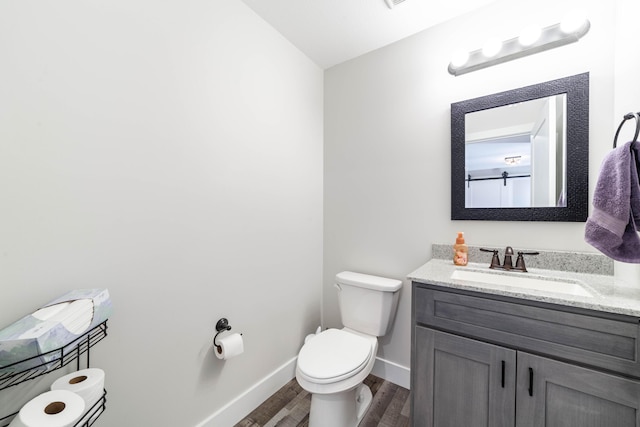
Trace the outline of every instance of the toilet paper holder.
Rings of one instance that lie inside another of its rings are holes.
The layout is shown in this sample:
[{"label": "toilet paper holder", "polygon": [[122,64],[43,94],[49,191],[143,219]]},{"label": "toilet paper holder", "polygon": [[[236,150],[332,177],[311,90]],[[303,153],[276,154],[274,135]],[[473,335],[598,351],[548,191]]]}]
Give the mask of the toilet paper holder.
[{"label": "toilet paper holder", "polygon": [[216,339],[217,337],[221,332],[231,330],[232,328],[229,324],[227,319],[225,318],[220,318],[216,324],[216,330],[217,332],[213,340],[213,344],[220,353],[221,351],[221,347],[217,344],[216,343]]}]

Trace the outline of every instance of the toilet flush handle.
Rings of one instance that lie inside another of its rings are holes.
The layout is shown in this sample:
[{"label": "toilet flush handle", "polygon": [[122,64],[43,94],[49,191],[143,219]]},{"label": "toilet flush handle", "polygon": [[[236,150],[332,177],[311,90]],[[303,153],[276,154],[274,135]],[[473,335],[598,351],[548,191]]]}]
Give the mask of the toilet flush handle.
[{"label": "toilet flush handle", "polygon": [[339,284],[335,283],[334,286],[338,291],[341,291],[342,290]]}]

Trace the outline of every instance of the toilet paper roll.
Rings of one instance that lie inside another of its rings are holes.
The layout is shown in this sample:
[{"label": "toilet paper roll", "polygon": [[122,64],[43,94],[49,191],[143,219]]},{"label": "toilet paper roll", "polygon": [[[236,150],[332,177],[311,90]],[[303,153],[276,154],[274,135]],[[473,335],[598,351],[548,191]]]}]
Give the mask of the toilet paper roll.
[{"label": "toilet paper roll", "polygon": [[217,338],[216,342],[217,346],[214,347],[214,352],[218,359],[228,359],[236,356],[243,353],[244,349],[243,342],[243,338],[241,334],[237,333],[232,333],[234,334],[229,334],[221,338]]},{"label": "toilet paper roll", "polygon": [[103,396],[104,390],[104,386],[105,374],[103,370],[98,368],[91,368],[87,369],[81,370],[69,374],[59,378],[51,385],[51,390],[67,390],[73,392],[81,397],[85,402],[85,406],[87,411],[91,409],[94,404]]},{"label": "toilet paper roll", "polygon": [[9,426],[12,427],[73,427],[82,416],[85,410],[85,402],[79,395],[67,390],[57,390],[44,393],[36,397],[27,403],[19,412]]}]

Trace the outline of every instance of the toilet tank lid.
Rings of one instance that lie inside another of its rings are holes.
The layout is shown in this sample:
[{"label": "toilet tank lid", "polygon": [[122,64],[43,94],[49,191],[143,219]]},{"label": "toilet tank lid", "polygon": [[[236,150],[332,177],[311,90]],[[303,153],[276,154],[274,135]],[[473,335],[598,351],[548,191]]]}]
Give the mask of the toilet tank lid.
[{"label": "toilet tank lid", "polygon": [[402,281],[395,279],[384,278],[382,277],[348,271],[344,271],[336,275],[336,280],[338,284],[343,284],[380,291],[393,292],[398,291],[402,286]]}]

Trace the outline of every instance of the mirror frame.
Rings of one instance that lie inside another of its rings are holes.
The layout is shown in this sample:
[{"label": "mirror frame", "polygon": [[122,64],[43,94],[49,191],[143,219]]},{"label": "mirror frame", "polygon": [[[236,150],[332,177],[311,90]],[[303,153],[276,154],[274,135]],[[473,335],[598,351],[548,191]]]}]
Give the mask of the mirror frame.
[{"label": "mirror frame", "polygon": [[[451,104],[451,220],[534,221],[586,222],[588,216],[589,138],[589,72],[572,76]],[[566,93],[566,195],[567,207],[488,208],[465,208],[465,114],[554,95]]]}]

